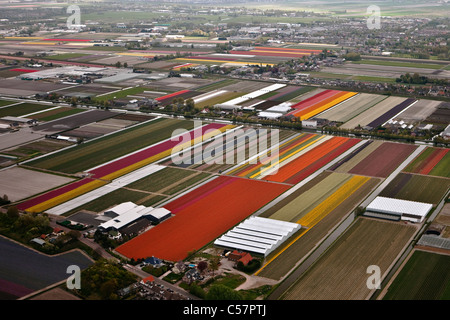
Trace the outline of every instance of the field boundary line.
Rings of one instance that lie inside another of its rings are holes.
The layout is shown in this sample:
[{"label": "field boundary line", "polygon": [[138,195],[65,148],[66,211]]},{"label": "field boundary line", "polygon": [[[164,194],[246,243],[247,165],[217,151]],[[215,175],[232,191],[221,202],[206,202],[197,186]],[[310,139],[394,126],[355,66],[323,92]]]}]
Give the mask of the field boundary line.
[{"label": "field boundary line", "polygon": [[[119,132],[133,128],[137,126],[142,125],[160,118],[161,117],[155,117],[155,118],[127,127],[117,130],[89,140],[85,142],[82,143],[84,144],[88,144],[100,139],[104,138],[110,135],[115,134]],[[35,158],[29,159],[20,163],[21,164],[26,164],[26,163],[40,159],[44,157],[52,155],[56,153],[64,151],[75,147],[79,145],[75,144],[74,144],[51,152],[40,156]],[[58,120],[63,119],[65,118],[59,118],[61,119],[56,119]],[[86,112],[84,112],[79,113],[82,114]]]}]

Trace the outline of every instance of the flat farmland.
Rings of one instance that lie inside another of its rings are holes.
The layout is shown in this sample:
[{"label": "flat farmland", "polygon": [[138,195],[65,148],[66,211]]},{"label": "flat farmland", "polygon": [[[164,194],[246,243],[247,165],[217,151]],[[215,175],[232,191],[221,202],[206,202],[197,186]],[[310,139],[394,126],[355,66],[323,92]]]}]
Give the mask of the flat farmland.
[{"label": "flat farmland", "polygon": [[28,81],[16,79],[0,79],[0,94],[7,96],[14,96],[18,97],[25,96],[32,96],[46,92],[50,92],[62,89],[73,86],[73,85],[50,83],[38,81]]},{"label": "flat farmland", "polygon": [[117,252],[129,258],[143,258],[151,256],[156,256],[162,259],[173,261],[185,259],[192,250],[198,250],[247,217],[255,211],[288,189],[288,186],[240,178],[221,176],[179,197],[164,205],[164,207],[172,212],[172,217],[137,237],[116,248]]},{"label": "flat farmland", "polygon": [[5,238],[0,236],[0,250],[2,253],[0,256],[0,298],[16,299],[64,280],[68,278],[67,270],[70,265],[77,265],[83,270],[93,264],[92,260],[79,250],[75,250],[54,256],[50,256],[43,254]]},{"label": "flat farmland", "polygon": [[400,272],[389,287],[382,300],[450,300],[450,256],[446,255],[418,250],[414,251]]},{"label": "flat farmland", "polygon": [[429,175],[443,176],[444,177],[450,178],[450,172],[448,169],[450,166],[450,160],[449,149],[439,148],[427,147],[424,151],[413,160],[404,170],[406,172]]},{"label": "flat farmland", "polygon": [[50,134],[67,131],[87,124],[107,119],[118,115],[118,113],[114,112],[99,110],[90,110],[84,112],[78,113],[67,117],[61,118],[38,125],[33,127],[33,131],[36,131],[48,134]]},{"label": "flat farmland", "polygon": [[209,124],[184,133],[177,139],[167,139],[159,143],[152,144],[135,152],[128,153],[127,155],[113,160],[91,169],[86,173],[91,177],[82,179],[58,189],[53,190],[45,194],[35,197],[20,204],[19,209],[31,212],[42,212],[48,209],[59,205],[98,188],[117,178],[125,175],[163,158],[169,156],[173,148],[181,146],[178,140],[182,140],[182,146],[190,146],[193,141],[199,141],[198,137],[205,139],[216,133],[229,128],[230,126],[219,124]]},{"label": "flat farmland", "polygon": [[442,102],[433,100],[420,99],[417,103],[412,106],[398,115],[392,120],[404,121],[407,123],[413,124],[426,119],[437,110],[437,109]]},{"label": "flat farmland", "polygon": [[23,161],[29,158],[38,156],[61,149],[68,146],[72,145],[72,143],[65,141],[61,140],[49,139],[42,139],[30,143],[26,143],[17,147],[12,148],[8,150],[4,150],[3,153],[17,157],[17,161]]},{"label": "flat farmland", "polygon": [[0,171],[0,180],[5,183],[0,184],[0,195],[7,195],[10,201],[16,201],[24,199],[31,196],[68,183],[73,181],[73,179],[66,177],[30,170],[19,167],[13,167]]},{"label": "flat farmland", "polygon": [[408,243],[417,230],[415,226],[362,218],[358,218],[352,225],[322,256],[314,265],[301,276],[297,280],[283,295],[281,299],[286,300],[363,300],[368,298],[372,291],[367,288],[367,266],[376,265],[380,267],[382,276],[386,275],[392,264]]},{"label": "flat farmland", "polygon": [[69,116],[86,111],[85,109],[74,108],[70,107],[62,107],[51,110],[40,112],[31,116],[34,119],[36,119],[40,121],[50,121]]},{"label": "flat farmland", "polygon": [[380,116],[399,104],[406,100],[406,98],[398,97],[394,97],[392,96],[387,98],[376,104],[367,110],[346,122],[340,127],[346,129],[352,129],[359,126],[359,125],[363,127],[367,125]]},{"label": "flat farmland", "polygon": [[313,145],[313,148],[287,164],[282,163],[283,157],[280,162],[282,166],[278,170],[276,173],[265,176],[262,179],[269,181],[289,183],[292,184],[296,184],[306,178],[311,174],[318,170],[355,145],[361,140],[357,139],[351,139],[343,137],[330,137],[332,138],[316,146]]},{"label": "flat farmland", "polygon": [[210,174],[196,171],[171,167],[167,167],[146,177],[127,185],[127,188],[132,189],[136,189],[149,192],[167,195],[171,195],[188,187],[210,176]]},{"label": "flat farmland", "polygon": [[221,88],[222,90],[240,92],[251,92],[267,87],[267,83],[263,82],[253,81],[244,80],[236,83],[230,84]]},{"label": "flat farmland", "polygon": [[380,196],[388,197],[406,200],[430,203],[436,206],[446,193],[450,185],[450,179],[445,178],[404,173],[400,173],[384,188],[380,194]]},{"label": "flat farmland", "polygon": [[398,104],[375,119],[368,124],[369,127],[376,128],[380,126],[381,126],[397,115],[405,110],[410,106],[416,103],[417,99],[409,98]]},{"label": "flat farmland", "polygon": [[381,95],[369,94],[365,93],[361,93],[353,98],[343,102],[338,106],[322,113],[319,117],[333,121],[342,122],[346,122],[355,117],[361,113],[369,109],[388,97]]},{"label": "flat farmland", "polygon": [[76,147],[28,163],[28,165],[49,170],[59,171],[69,173],[75,173],[98,165],[157,142],[161,140],[169,138],[175,129],[183,128],[188,130],[193,128],[193,122],[173,119],[156,119],[156,120],[134,127],[125,130],[94,141],[95,142],[83,144]]},{"label": "flat farmland", "polygon": [[[312,227],[307,229],[302,229],[304,233],[292,239],[287,240],[284,245],[267,257],[265,263],[262,268],[257,271],[256,275],[276,280],[278,280],[285,276],[323,240],[329,233],[334,228],[364,200],[375,188],[379,184],[381,180],[376,178],[371,178],[349,195],[325,216]],[[307,192],[317,184],[321,182],[332,173],[327,170],[305,185],[287,198],[282,200],[273,207],[268,210],[268,213],[264,212],[263,215],[269,215],[273,212],[275,212],[284,206],[288,205],[292,198]]]},{"label": "flat farmland", "polygon": [[343,159],[337,163],[330,169],[336,172],[347,173],[355,166],[377,149],[378,147],[382,145],[383,141],[379,140],[367,140],[364,144]]},{"label": "flat farmland", "polygon": [[438,106],[438,107],[431,115],[426,118],[424,122],[428,123],[448,125],[450,122],[450,103],[444,102]]},{"label": "flat farmland", "polygon": [[295,192],[303,191],[296,198],[289,197],[289,202],[284,206],[273,212],[274,208],[263,214],[263,216],[273,219],[278,220],[300,223],[299,220],[315,208],[321,203],[330,195],[337,191],[340,187],[346,183],[353,177],[348,174],[332,173],[328,175],[321,181],[305,190],[301,188]]},{"label": "flat farmland", "polygon": [[51,108],[52,106],[53,105],[44,104],[22,103],[20,104],[14,105],[9,107],[5,107],[0,109],[0,117],[10,116],[14,116],[16,117],[21,116],[40,111]]},{"label": "flat farmland", "polygon": [[12,104],[17,103],[16,101],[8,100],[0,100],[0,107],[2,107]]},{"label": "flat farmland", "polygon": [[365,158],[348,171],[348,173],[364,175],[385,178],[399,166],[418,146],[405,144],[389,142],[384,142]]},{"label": "flat farmland", "polygon": [[208,106],[211,107],[217,104],[223,103],[224,102],[238,97],[244,95],[244,93],[242,92],[235,92],[227,91],[217,96],[213,97],[209,99],[206,99],[194,105],[198,108],[203,108]]}]

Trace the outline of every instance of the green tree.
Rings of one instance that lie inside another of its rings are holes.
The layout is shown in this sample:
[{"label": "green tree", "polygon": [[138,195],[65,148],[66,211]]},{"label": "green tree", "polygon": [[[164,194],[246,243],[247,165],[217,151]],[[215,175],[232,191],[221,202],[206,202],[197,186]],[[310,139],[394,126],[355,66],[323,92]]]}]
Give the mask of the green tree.
[{"label": "green tree", "polygon": [[17,207],[16,206],[12,206],[7,209],[7,215],[10,219],[15,220],[19,218],[19,211]]}]

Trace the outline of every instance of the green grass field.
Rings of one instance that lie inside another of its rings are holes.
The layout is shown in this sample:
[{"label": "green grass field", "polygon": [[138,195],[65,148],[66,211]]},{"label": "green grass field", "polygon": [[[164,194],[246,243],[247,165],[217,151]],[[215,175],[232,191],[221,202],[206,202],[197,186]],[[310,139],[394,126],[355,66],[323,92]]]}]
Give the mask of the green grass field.
[{"label": "green grass field", "polygon": [[65,53],[63,54],[59,54],[51,56],[49,56],[49,59],[54,60],[65,60],[82,57],[87,55],[89,54],[75,53]]},{"label": "green grass field", "polygon": [[422,251],[415,251],[405,265],[388,289],[386,294],[383,299],[386,300],[450,300],[450,256]]},{"label": "green grass field", "polygon": [[76,114],[81,112],[85,112],[86,111],[85,109],[81,109],[73,108],[74,109],[67,110],[57,113],[51,115],[45,116],[39,119],[41,121],[50,121],[54,120],[68,116]]},{"label": "green grass field", "polygon": [[380,194],[380,196],[391,197],[399,199],[422,202],[436,204],[440,201],[447,191],[450,186],[450,179],[431,176],[418,175],[405,173],[400,173],[391,183],[386,186]]},{"label": "green grass field", "polygon": [[14,101],[4,100],[0,100],[0,107],[6,106],[12,104],[17,103]]},{"label": "green grass field", "polygon": [[136,189],[149,192],[159,193],[167,195],[172,195],[188,187],[193,185],[203,179],[207,178],[211,174],[207,173],[203,173],[174,167],[167,167],[150,175],[134,182],[126,187],[132,189]]},{"label": "green grass field", "polygon": [[450,165],[450,152],[447,152],[447,153],[438,163],[430,172],[429,175],[438,176],[440,176],[450,178],[450,169],[449,171]]},{"label": "green grass field", "polygon": [[9,107],[1,108],[0,111],[0,117],[9,116],[14,116],[16,117],[25,115],[39,111],[47,109],[53,107],[50,105],[35,104],[29,103],[24,103],[16,105]]},{"label": "green grass field", "polygon": [[172,132],[176,129],[185,129],[189,130],[193,128],[193,122],[189,121],[172,119],[158,119],[151,122],[140,125],[105,137],[91,142],[82,144],[77,146],[28,163],[31,166],[66,173],[74,173],[82,171],[112,160],[160,141],[171,137]]}]

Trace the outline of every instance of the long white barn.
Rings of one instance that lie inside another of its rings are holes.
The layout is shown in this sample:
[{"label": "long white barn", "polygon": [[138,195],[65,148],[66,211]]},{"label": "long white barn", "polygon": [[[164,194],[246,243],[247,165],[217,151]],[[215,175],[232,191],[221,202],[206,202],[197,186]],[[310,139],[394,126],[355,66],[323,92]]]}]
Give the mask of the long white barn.
[{"label": "long white barn", "polygon": [[273,219],[257,217],[250,217],[213,242],[216,246],[256,253],[266,256],[280,245],[293,234],[301,228],[300,224],[282,221]]},{"label": "long white barn", "polygon": [[428,213],[430,212],[433,206],[432,204],[420,202],[397,199],[385,197],[378,196],[366,207],[366,211],[365,215],[369,216],[380,217],[384,217],[381,215],[386,215],[395,217],[399,220],[404,220],[419,223],[423,222]]}]

